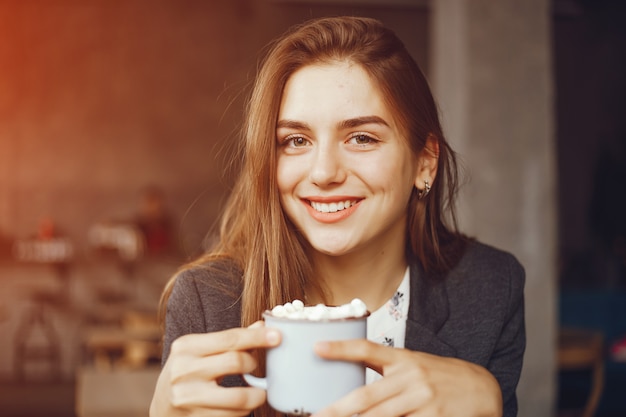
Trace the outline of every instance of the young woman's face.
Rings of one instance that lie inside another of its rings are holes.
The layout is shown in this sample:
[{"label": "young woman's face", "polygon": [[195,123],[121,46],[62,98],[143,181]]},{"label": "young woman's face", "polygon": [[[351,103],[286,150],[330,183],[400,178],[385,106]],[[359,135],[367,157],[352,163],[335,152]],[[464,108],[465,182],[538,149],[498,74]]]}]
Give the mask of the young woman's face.
[{"label": "young woman's face", "polygon": [[329,255],[338,256],[358,251],[365,253],[379,252],[389,246],[398,247],[398,238],[403,244],[406,231],[406,209],[418,172],[417,162],[384,100],[378,88],[360,66],[343,62],[305,66],[293,74],[288,81],[283,94],[276,131],[278,150],[277,181],[283,207],[287,215],[316,251]]}]

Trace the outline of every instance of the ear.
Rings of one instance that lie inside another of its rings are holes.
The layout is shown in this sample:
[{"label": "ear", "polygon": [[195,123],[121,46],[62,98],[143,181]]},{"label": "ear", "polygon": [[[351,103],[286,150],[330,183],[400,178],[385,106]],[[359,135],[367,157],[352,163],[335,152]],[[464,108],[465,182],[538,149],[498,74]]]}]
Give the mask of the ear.
[{"label": "ear", "polygon": [[437,170],[439,154],[439,144],[438,139],[434,134],[430,133],[427,138],[425,145],[418,157],[418,166],[415,181],[415,185],[418,190],[425,190],[425,181],[427,181],[431,187],[435,180]]}]

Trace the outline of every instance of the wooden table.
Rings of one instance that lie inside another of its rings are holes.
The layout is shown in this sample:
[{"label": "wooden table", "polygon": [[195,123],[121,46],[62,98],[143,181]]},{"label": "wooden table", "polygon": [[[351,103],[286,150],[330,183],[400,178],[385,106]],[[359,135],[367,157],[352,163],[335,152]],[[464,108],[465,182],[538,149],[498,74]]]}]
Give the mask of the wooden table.
[{"label": "wooden table", "polygon": [[161,331],[157,324],[137,328],[109,327],[98,326],[86,328],[83,333],[83,344],[88,354],[93,358],[94,366],[103,369],[109,369],[118,365],[133,368],[138,368],[146,365],[150,358],[160,357],[160,345]]}]

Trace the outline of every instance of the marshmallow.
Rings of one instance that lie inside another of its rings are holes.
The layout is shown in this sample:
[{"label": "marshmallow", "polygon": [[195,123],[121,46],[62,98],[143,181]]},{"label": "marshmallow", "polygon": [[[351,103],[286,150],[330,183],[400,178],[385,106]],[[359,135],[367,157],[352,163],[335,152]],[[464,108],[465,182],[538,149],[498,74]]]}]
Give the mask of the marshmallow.
[{"label": "marshmallow", "polygon": [[301,300],[297,300],[276,306],[271,310],[271,314],[275,317],[279,317],[293,319],[305,319],[317,321],[322,320],[352,318],[361,317],[367,315],[367,308],[364,302],[357,298],[348,303],[338,306],[327,306],[323,304],[318,304],[314,306],[305,306]]}]

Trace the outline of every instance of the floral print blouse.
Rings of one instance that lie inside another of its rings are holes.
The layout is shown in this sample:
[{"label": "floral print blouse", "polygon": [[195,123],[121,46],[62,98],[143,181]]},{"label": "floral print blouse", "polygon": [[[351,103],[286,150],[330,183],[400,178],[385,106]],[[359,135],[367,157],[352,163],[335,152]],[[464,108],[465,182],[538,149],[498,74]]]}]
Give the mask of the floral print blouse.
[{"label": "floral print blouse", "polygon": [[[370,314],[367,323],[367,338],[372,341],[388,346],[400,348],[404,347],[405,334],[406,328],[406,321],[408,313],[410,291],[410,269],[407,267],[402,281],[396,292],[391,299],[377,310]],[[366,380],[368,384],[382,378],[380,374],[373,370],[367,368],[366,373]]]}]

